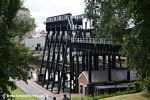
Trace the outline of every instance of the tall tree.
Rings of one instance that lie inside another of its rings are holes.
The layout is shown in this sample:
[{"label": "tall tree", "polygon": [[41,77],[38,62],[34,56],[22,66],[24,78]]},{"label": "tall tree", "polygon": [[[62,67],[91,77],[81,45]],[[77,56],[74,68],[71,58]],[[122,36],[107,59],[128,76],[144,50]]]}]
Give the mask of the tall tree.
[{"label": "tall tree", "polygon": [[9,93],[10,88],[13,89],[15,88],[15,85],[12,79],[19,79],[26,80],[28,76],[28,73],[30,69],[30,65],[32,60],[32,56],[29,54],[28,49],[16,41],[16,36],[21,36],[25,34],[25,33],[29,31],[34,27],[34,23],[33,19],[29,18],[30,19],[19,19],[16,15],[21,8],[22,7],[21,4],[20,0],[0,0],[0,93]]},{"label": "tall tree", "polygon": [[[114,41],[118,41],[122,44],[123,48],[123,53],[126,55],[127,59],[127,64],[129,68],[136,69],[139,73],[141,77],[141,79],[143,79],[150,76],[150,27],[150,0],[85,0],[86,6],[86,12],[88,17],[92,18],[100,23],[101,24],[95,24],[97,25],[96,29],[95,29],[98,36],[101,37],[105,37],[113,39]],[[98,12],[98,14],[96,13],[94,12]]]}]

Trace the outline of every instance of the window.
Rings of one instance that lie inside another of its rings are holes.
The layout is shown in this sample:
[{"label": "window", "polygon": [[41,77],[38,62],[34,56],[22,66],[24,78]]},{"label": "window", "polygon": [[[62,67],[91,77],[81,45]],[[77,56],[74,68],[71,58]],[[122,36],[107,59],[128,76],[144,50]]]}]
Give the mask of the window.
[{"label": "window", "polygon": [[87,29],[87,22],[85,22],[85,29]]},{"label": "window", "polygon": [[53,18],[52,16],[51,21],[54,21],[54,17]]},{"label": "window", "polygon": [[59,16],[57,16],[56,19],[57,22],[59,20]]}]

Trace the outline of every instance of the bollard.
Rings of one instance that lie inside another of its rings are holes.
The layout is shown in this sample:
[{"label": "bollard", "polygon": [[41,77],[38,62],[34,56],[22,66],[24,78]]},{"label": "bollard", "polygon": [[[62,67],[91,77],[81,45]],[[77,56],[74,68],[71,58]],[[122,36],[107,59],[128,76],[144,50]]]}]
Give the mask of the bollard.
[{"label": "bollard", "polygon": [[56,100],[56,97],[53,97],[53,100]]}]

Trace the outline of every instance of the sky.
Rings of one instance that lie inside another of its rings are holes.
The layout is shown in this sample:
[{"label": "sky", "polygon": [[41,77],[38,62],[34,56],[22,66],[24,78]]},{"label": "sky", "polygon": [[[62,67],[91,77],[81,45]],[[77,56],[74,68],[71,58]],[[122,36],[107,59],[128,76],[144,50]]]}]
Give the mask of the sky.
[{"label": "sky", "polygon": [[24,6],[30,10],[30,13],[33,18],[35,18],[36,24],[37,26],[36,31],[41,30],[45,30],[45,25],[43,24],[45,21],[47,17],[59,15],[67,13],[71,13],[73,15],[83,14],[84,12],[84,0],[24,0]]}]

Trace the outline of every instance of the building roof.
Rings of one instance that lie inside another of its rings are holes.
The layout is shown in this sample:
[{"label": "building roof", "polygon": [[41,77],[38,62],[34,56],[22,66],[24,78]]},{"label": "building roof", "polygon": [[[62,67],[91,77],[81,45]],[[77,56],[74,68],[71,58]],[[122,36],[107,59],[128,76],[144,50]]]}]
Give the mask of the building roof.
[{"label": "building roof", "polygon": [[[92,82],[95,83],[104,82],[108,82],[108,70],[101,70],[97,71],[92,71],[91,74],[92,75],[91,78]],[[127,70],[125,69],[114,69],[116,70],[111,70],[111,80],[114,81],[126,81],[127,79]],[[131,81],[136,80],[138,79],[136,73],[136,71],[130,71],[130,80],[133,80]],[[80,80],[81,75],[84,75],[86,78],[88,82],[88,71],[84,71],[80,74],[79,78]]]}]

